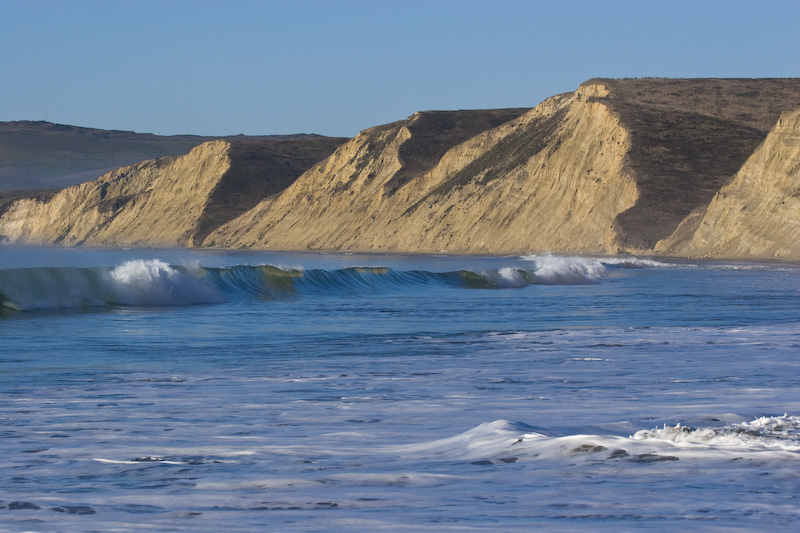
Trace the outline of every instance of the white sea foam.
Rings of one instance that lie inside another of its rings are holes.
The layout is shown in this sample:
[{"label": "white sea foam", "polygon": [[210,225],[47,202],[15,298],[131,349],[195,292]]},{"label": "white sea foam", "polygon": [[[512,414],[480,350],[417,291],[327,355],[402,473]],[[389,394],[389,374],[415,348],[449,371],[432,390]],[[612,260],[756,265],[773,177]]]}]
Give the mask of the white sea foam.
[{"label": "white sea foam", "polygon": [[389,451],[408,457],[446,458],[471,461],[483,459],[492,462],[505,462],[521,460],[555,460],[580,456],[602,459],[625,459],[636,462],[655,462],[679,460],[682,456],[711,460],[716,457],[727,458],[731,453],[792,452],[800,452],[800,417],[785,415],[781,417],[765,417],[749,422],[722,427],[687,428],[680,425],[654,430],[643,430],[628,438],[610,435],[577,435],[554,436],[523,423],[500,420],[485,423],[458,435],[433,441],[393,447]]},{"label": "white sea foam", "polygon": [[505,267],[495,272],[487,271],[482,272],[481,275],[489,282],[493,285],[499,288],[519,288],[527,286],[528,283],[519,271],[513,268]]},{"label": "white sea foam", "polygon": [[522,259],[534,262],[535,268],[531,274],[533,281],[538,284],[554,285],[587,284],[597,283],[600,278],[607,275],[606,267],[597,259],[580,257],[563,257],[546,254],[544,255],[531,255],[523,256]]},{"label": "white sea foam", "polygon": [[674,426],[665,426],[661,429],[639,431],[631,437],[636,440],[657,439],[681,443],[715,446],[723,446],[753,448],[772,448],[790,451],[800,451],[800,417],[784,415],[777,417],[762,417],[749,422],[716,428],[709,427],[701,428],[691,428],[678,424]]},{"label": "white sea foam", "polygon": [[597,259],[603,264],[608,265],[617,265],[636,268],[657,267],[663,268],[666,267],[676,266],[676,265],[664,262],[648,259],[627,256],[625,257],[605,257]]},{"label": "white sea foam", "polygon": [[138,260],[127,261],[110,272],[110,277],[115,284],[116,294],[120,303],[128,305],[185,305],[203,303],[220,303],[222,299],[197,277],[190,274],[178,271],[162,261],[156,259],[148,261]]}]

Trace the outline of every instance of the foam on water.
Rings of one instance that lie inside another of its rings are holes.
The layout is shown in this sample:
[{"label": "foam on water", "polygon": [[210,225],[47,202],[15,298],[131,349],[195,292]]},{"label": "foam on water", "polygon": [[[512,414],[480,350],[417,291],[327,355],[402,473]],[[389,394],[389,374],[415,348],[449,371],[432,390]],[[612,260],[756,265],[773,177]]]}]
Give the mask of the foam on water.
[{"label": "foam on water", "polygon": [[114,302],[126,305],[185,305],[205,303],[219,303],[224,300],[198,277],[188,272],[182,272],[159,260],[144,261],[139,259],[126,262],[112,270],[109,275],[113,283],[115,298]]},{"label": "foam on water", "polygon": [[777,417],[761,417],[753,421],[721,427],[707,427],[693,428],[680,425],[666,426],[660,429],[638,431],[632,438],[638,440],[653,439],[700,445],[734,447],[757,449],[770,448],[796,452],[800,452],[800,417],[785,415]]},{"label": "foam on water", "polygon": [[[705,460],[728,459],[731,454],[751,453],[763,459],[771,457],[800,460],[800,417],[784,415],[780,417],[762,417],[750,422],[719,427],[686,428],[680,425],[654,430],[641,430],[631,437],[588,434],[557,436],[524,423],[501,420],[485,423],[456,436],[430,442],[390,447],[385,450],[409,457],[439,457],[455,460],[501,462],[535,460],[572,460],[577,456],[638,462],[676,461],[682,457]],[[788,455],[772,455],[763,452],[794,452]]]},{"label": "foam on water", "polygon": [[496,271],[487,271],[481,272],[481,274],[489,285],[499,288],[519,288],[527,286],[529,283],[521,271],[507,266]]},{"label": "foam on water", "polygon": [[[72,267],[26,266],[17,255],[0,270],[1,299],[34,304],[111,306],[103,312],[0,313],[0,529],[11,531],[321,531],[470,531],[793,530],[800,519],[797,485],[800,454],[797,354],[800,343],[799,271],[768,266],[760,270],[653,264],[588,258],[432,257],[239,254],[196,253],[198,264],[164,252],[136,251],[136,255],[73,259]],[[207,299],[226,303],[176,308],[120,306],[202,301]],[[552,279],[580,286],[536,285]]]},{"label": "foam on water", "polygon": [[588,284],[598,283],[599,279],[607,275],[606,267],[600,261],[592,258],[574,257],[561,257],[548,255],[534,255],[522,256],[524,260],[531,261],[535,264],[535,268],[531,273],[531,277],[534,283],[553,285]]}]

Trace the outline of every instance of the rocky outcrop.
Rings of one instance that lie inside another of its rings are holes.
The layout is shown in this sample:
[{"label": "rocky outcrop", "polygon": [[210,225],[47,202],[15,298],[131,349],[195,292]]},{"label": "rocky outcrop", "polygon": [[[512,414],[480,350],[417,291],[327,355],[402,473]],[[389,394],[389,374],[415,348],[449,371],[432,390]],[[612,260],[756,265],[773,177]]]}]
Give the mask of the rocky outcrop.
[{"label": "rocky outcrop", "polygon": [[735,177],[716,194],[710,204],[688,217],[672,235],[658,243],[655,248],[656,254],[750,259],[765,258],[800,260],[800,108],[781,117],[764,142],[747,161]]},{"label": "rocky outcrop", "polygon": [[[326,157],[341,141],[337,139],[317,138],[292,141],[213,141],[194,148],[188,155],[150,160],[109,172],[97,180],[64,189],[53,197],[42,196],[17,200],[0,213],[0,233],[9,243],[114,246],[191,246],[208,232],[206,224],[209,219],[222,223],[234,218],[257,203],[265,190],[278,193],[315,162]],[[251,172],[254,159],[259,170]]]}]

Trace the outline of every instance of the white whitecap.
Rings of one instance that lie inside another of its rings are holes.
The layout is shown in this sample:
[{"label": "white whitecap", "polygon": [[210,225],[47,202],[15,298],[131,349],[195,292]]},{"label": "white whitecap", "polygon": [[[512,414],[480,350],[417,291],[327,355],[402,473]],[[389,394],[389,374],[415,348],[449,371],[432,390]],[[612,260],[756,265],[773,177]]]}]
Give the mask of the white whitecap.
[{"label": "white whitecap", "polygon": [[546,285],[562,285],[591,284],[598,283],[599,278],[606,276],[607,272],[602,262],[596,259],[584,257],[565,257],[546,254],[542,255],[535,255],[523,256],[524,260],[535,262],[535,268],[530,274],[534,283]]},{"label": "white whitecap", "polygon": [[116,285],[116,294],[120,303],[128,305],[184,305],[204,303],[218,303],[222,301],[221,297],[216,293],[197,276],[179,271],[162,261],[155,259],[151,260],[132,260],[119,265],[110,272],[110,277]]}]

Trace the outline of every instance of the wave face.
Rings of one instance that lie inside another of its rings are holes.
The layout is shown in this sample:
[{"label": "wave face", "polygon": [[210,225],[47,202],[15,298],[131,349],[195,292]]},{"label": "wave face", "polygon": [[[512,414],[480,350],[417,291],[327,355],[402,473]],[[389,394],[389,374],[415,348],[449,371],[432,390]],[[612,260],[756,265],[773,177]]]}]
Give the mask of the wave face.
[{"label": "wave face", "polygon": [[113,268],[45,267],[0,270],[0,300],[4,307],[19,310],[63,309],[87,307],[118,306],[160,306],[222,303],[233,298],[275,298],[295,294],[338,294],[377,293],[418,288],[518,289],[533,285],[574,285],[598,283],[607,273],[605,265],[596,259],[543,256],[530,256],[523,259],[532,263],[530,268],[504,268],[485,270],[460,270],[445,272],[411,270],[407,271],[386,267],[352,267],[337,269],[287,269],[269,265],[251,266],[247,265],[213,268],[172,266],[158,259],[126,261]]},{"label": "wave face", "polygon": [[221,303],[225,299],[210,287],[201,276],[171,266],[159,260],[130,260],[114,268],[58,268],[54,267],[0,270],[0,299],[5,307],[17,310],[59,309],[116,305],[141,306],[185,305],[207,303]]}]

